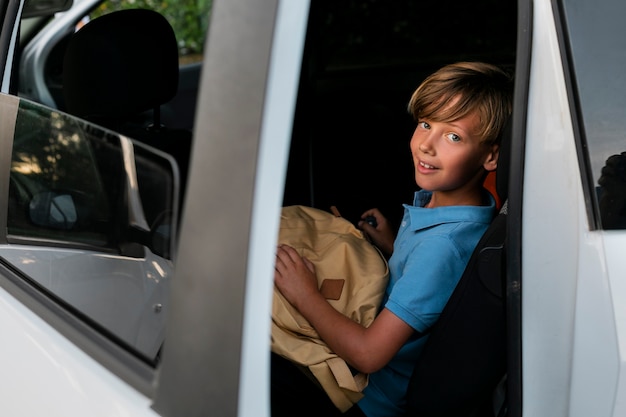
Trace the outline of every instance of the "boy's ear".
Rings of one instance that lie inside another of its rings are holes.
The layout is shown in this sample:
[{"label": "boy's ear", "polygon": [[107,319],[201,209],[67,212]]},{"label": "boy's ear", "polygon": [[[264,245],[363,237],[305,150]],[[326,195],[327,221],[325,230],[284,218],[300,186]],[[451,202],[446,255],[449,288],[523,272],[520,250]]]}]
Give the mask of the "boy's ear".
[{"label": "boy's ear", "polygon": [[498,164],[499,154],[499,144],[495,144],[490,146],[490,151],[486,154],[485,159],[483,166],[486,171],[492,171],[496,170]]}]

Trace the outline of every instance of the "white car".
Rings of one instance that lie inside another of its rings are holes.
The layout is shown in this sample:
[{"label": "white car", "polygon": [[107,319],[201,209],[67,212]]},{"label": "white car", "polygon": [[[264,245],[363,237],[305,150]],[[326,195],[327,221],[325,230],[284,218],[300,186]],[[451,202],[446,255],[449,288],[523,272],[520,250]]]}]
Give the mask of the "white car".
[{"label": "white car", "polygon": [[[396,222],[414,190],[408,143],[414,124],[404,109],[412,91],[428,73],[454,60],[486,60],[515,73],[515,93],[509,173],[504,290],[507,362],[504,383],[493,387],[497,405],[491,416],[620,417],[626,414],[626,255],[626,141],[624,137],[626,106],[626,3],[616,0],[421,1],[215,0],[194,15],[208,28],[197,83],[182,83],[193,99],[193,139],[189,160],[129,132],[71,109],[57,99],[70,88],[58,63],[84,14],[71,11],[89,0],[74,3],[0,0],[2,75],[0,89],[0,261],[0,414],[10,416],[270,416],[269,349],[274,251],[282,205],[302,204],[328,210],[334,204],[351,221],[375,205]],[[42,23],[50,16],[58,31],[34,24],[20,43],[21,12]],[[176,110],[163,110],[164,123],[184,120]],[[120,96],[113,108],[128,102]],[[105,77],[114,70],[102,67]]]}]

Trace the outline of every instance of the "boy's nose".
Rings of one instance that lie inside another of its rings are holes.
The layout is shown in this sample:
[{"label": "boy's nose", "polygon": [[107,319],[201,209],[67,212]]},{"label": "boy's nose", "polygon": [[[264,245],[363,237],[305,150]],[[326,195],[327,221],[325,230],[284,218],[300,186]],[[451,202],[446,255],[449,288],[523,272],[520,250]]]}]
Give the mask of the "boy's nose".
[{"label": "boy's nose", "polygon": [[418,144],[418,148],[421,152],[426,153],[431,153],[433,149],[433,146],[434,136],[433,132],[428,132],[422,139]]}]

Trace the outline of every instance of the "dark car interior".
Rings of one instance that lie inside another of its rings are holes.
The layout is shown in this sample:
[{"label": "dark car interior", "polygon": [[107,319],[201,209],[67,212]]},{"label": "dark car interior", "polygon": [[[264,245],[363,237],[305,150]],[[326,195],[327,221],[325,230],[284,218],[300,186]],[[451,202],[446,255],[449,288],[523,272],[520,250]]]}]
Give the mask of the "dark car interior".
[{"label": "dark car interior", "polygon": [[335,1],[312,1],[291,149],[291,154],[283,205],[303,204],[326,210],[335,205],[344,218],[356,222],[365,210],[376,206],[397,226],[402,214],[402,204],[412,202],[415,187],[409,143],[415,124],[406,109],[411,93],[426,76],[445,64],[463,60],[481,60],[499,65],[512,72],[515,64],[516,30],[516,2],[491,0],[464,2],[447,0],[435,2]]}]

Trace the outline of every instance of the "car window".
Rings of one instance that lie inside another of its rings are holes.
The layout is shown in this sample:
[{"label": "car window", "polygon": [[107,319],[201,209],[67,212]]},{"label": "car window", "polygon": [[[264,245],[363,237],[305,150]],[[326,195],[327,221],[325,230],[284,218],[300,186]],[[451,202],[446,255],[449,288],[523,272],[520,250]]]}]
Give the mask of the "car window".
[{"label": "car window", "polygon": [[75,129],[70,120],[59,113],[46,113],[35,105],[23,104],[19,109],[12,155],[7,226],[9,235],[72,241],[107,247],[115,209],[111,204],[118,199],[120,184],[108,187],[114,194],[106,195],[104,181],[120,182],[121,160],[118,155],[111,155],[105,176],[100,174],[86,132],[73,136]]},{"label": "car window", "polygon": [[177,212],[178,178],[171,158],[146,146],[71,116],[26,100],[21,100],[17,115],[9,176],[6,245],[0,245],[0,255],[24,273],[30,281],[72,309],[76,309],[98,328],[103,328],[122,343],[150,360],[155,360],[163,339],[163,313],[167,308],[167,293],[163,288],[172,272]]},{"label": "car window", "polygon": [[626,120],[624,116],[626,112],[626,55],[619,52],[626,50],[626,30],[621,20],[626,13],[626,3],[618,0],[606,0],[591,3],[583,0],[563,0],[562,5],[564,9],[568,31],[572,65],[575,77],[580,109],[580,119],[589,168],[587,181],[591,184],[590,200],[595,202],[594,206],[599,213],[600,222],[599,227],[606,229],[626,229]]},{"label": "car window", "polygon": [[[50,111],[39,105],[23,100],[19,108],[12,154],[7,228],[8,235],[70,242],[117,250],[125,240],[131,242],[136,239],[120,228],[148,229],[162,220],[164,215],[171,215],[173,209],[173,177],[165,159],[159,163],[146,158],[139,144],[137,155],[131,144],[132,156],[120,145],[125,139],[59,112]],[[137,209],[131,205],[136,199]]]}]

